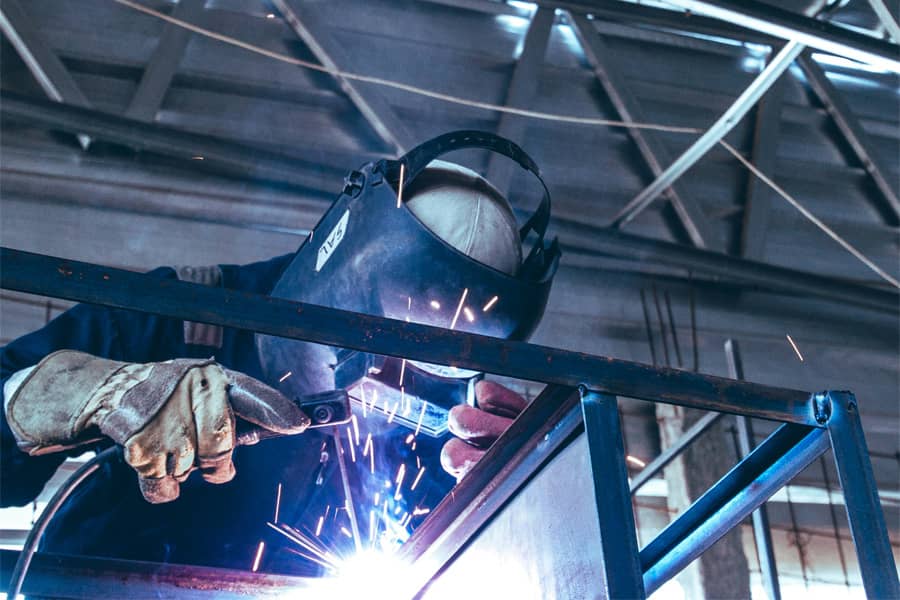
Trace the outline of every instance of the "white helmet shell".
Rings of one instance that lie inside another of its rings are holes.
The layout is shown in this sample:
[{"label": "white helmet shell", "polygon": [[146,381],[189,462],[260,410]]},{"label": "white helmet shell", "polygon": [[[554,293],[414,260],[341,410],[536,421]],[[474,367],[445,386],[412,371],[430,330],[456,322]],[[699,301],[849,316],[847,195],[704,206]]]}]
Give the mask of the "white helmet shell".
[{"label": "white helmet shell", "polygon": [[511,276],[515,276],[522,262],[521,242],[517,223],[509,202],[495,187],[473,170],[451,162],[434,160],[418,176],[407,191],[409,195],[406,205],[416,218],[439,238],[473,260]]}]

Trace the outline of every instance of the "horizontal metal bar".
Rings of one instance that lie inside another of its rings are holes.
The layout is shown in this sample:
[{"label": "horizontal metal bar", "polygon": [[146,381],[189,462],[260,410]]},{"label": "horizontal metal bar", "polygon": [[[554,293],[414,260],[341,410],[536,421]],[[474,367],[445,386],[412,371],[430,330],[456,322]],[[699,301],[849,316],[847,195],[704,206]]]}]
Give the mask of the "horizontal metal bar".
[{"label": "horizontal metal bar", "polygon": [[853,31],[825,21],[812,18],[756,0],[669,0],[670,4],[683,8],[695,14],[717,18],[729,23],[788,40],[796,41],[808,46],[843,57],[883,67],[900,74],[900,47],[887,41]]},{"label": "horizontal metal bar", "polygon": [[641,560],[645,574],[659,562],[689,535],[720,509],[730,499],[737,495],[780,459],[809,434],[809,428],[786,424],[780,427],[743,460],[733,468],[712,488],[693,503],[691,507],[665,529],[641,551]]},{"label": "horizontal metal bar", "polygon": [[721,418],[725,413],[714,412],[706,414],[692,426],[673,444],[666,449],[631,479],[630,491],[633,496],[639,489],[664,468],[701,434]]},{"label": "horizontal metal bar", "polygon": [[[288,590],[299,594],[308,593],[312,597],[322,597],[323,581],[319,578],[312,578],[267,574],[220,568],[41,553],[34,555],[22,593],[30,598],[79,599],[114,598],[178,598],[184,600],[245,600],[249,598],[284,598]],[[0,589],[7,589],[12,567],[16,563],[19,552],[0,549]]]},{"label": "horizontal metal bar", "polygon": [[477,533],[535,473],[573,439],[583,424],[578,390],[570,387],[548,386],[517,418],[466,476],[431,513],[400,549],[400,559],[412,563],[410,589],[421,589],[460,552]]},{"label": "horizontal metal bar", "polygon": [[582,253],[616,257],[638,262],[667,265],[713,276],[723,281],[734,281],[774,291],[822,298],[877,310],[895,315],[900,304],[900,294],[866,285],[849,282],[839,279],[726,255],[684,245],[642,237],[607,228],[600,229],[573,222],[556,219],[556,230],[563,241],[562,248]]},{"label": "horizontal metal bar", "polygon": [[158,315],[237,328],[368,352],[461,367],[523,379],[574,387],[582,385],[593,391],[698,408],[816,426],[808,392],[772,387],[672,369],[656,368],[643,364],[372,316],[226,289],[205,286],[15,250],[0,247],[0,287],[30,293],[153,313]]},{"label": "horizontal metal bar", "polygon": [[720,507],[708,513],[685,529],[675,545],[650,565],[644,565],[644,583],[647,594],[651,594],[719,540],[724,535],[736,526],[777,491],[826,451],[829,446],[827,433],[821,429],[807,430],[804,437],[736,490],[732,490],[726,480],[730,473],[712,488],[672,525],[666,531],[674,527],[680,528],[679,522],[685,519],[691,521],[690,512],[709,496],[718,496],[724,500]]}]

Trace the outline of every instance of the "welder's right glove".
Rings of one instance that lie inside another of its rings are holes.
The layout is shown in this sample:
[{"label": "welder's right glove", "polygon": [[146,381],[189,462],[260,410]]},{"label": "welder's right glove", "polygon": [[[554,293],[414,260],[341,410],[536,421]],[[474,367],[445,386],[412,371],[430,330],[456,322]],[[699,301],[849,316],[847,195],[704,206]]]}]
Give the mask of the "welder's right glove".
[{"label": "welder's right glove", "polygon": [[195,468],[211,483],[225,483],[235,476],[232,454],[236,441],[235,414],[257,426],[282,434],[299,434],[309,426],[309,419],[295,404],[275,390],[244,374],[225,369],[213,360],[182,359],[143,364],[117,362],[70,350],[62,350],[46,357],[28,374],[6,403],[7,420],[22,450],[33,456],[77,447],[101,433],[123,446],[125,461],[137,471],[142,493],[152,503],[168,502],[178,497],[181,484]]},{"label": "welder's right glove", "polygon": [[468,473],[483,456],[492,443],[507,429],[514,419],[527,405],[527,400],[515,392],[495,382],[482,380],[475,384],[475,394],[478,408],[465,405],[457,405],[451,409],[448,421],[450,432],[456,437],[445,444],[441,453],[441,462],[443,469],[460,480]]}]

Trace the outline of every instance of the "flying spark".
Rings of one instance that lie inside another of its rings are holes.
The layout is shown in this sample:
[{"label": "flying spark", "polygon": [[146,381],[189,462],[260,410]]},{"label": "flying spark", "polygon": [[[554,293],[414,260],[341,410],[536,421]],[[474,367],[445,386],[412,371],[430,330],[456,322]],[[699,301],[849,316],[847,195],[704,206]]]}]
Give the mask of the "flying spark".
[{"label": "flying spark", "polygon": [[367,418],[367,400],[365,394],[365,389],[363,384],[360,384],[360,394],[362,409],[363,418]]},{"label": "flying spark", "polygon": [[373,412],[375,408],[378,398],[378,394],[377,389],[373,389],[372,392],[372,401],[370,405],[370,412]]},{"label": "flying spark", "polygon": [[352,539],[352,535],[350,531],[344,526],[342,526],[340,530],[345,536]]},{"label": "flying spark", "polygon": [[403,385],[406,366],[406,359],[403,359],[401,363],[401,367],[399,379],[399,386],[402,390]]},{"label": "flying spark", "polygon": [[348,445],[350,449],[351,459],[354,464],[356,462],[356,458],[355,447],[353,442],[351,429],[349,426],[346,428],[346,432],[348,441]]},{"label": "flying spark", "polygon": [[463,306],[468,293],[468,288],[465,288],[462,294],[458,305],[450,326],[450,330],[454,329]]},{"label": "flying spark", "polygon": [[430,509],[426,507],[427,508],[419,508],[417,507],[413,509],[412,515],[417,516],[428,514],[430,513]]},{"label": "flying spark", "polygon": [[279,519],[280,505],[281,501],[282,489],[282,484],[280,481],[277,487],[276,500],[274,514],[274,522],[278,523]]},{"label": "flying spark", "polygon": [[630,455],[626,455],[626,461],[640,468],[646,467],[646,463],[640,459],[637,458]]},{"label": "flying spark", "polygon": [[292,375],[292,371],[289,371],[283,375],[279,380],[279,383],[283,382]]},{"label": "flying spark", "polygon": [[401,161],[400,168],[399,183],[398,187],[397,204],[397,208],[400,208],[402,204],[402,196],[404,180],[405,169],[405,165]]},{"label": "flying spark", "polygon": [[463,312],[468,322],[474,322],[475,319],[473,311],[467,306],[463,308]]},{"label": "flying spark", "polygon": [[371,544],[374,544],[376,531],[377,531],[377,524],[375,514],[375,510],[371,508],[370,512],[369,533],[369,540]]},{"label": "flying spark", "polygon": [[423,401],[416,427],[413,435],[416,436],[419,434],[423,421],[426,411],[427,406],[427,402]]},{"label": "flying spark", "polygon": [[805,361],[799,350],[798,347],[790,335],[788,334],[786,337],[796,354],[801,362]]},{"label": "flying spark", "polygon": [[359,441],[360,435],[359,430],[358,419],[354,413],[351,417],[351,421],[353,428],[355,440],[355,444],[359,446]]},{"label": "flying spark", "polygon": [[266,16],[267,19],[274,19],[275,17],[274,13],[268,13]]},{"label": "flying spark", "polygon": [[405,476],[406,470],[406,465],[401,463],[400,467],[398,468],[398,472],[396,480],[396,490],[394,496],[394,500],[400,500],[401,496],[401,491],[403,480]]},{"label": "flying spark", "polygon": [[397,410],[399,407],[400,403],[399,399],[396,404],[394,406],[389,413],[387,421],[388,424],[392,423],[396,415]]},{"label": "flying spark", "polygon": [[372,435],[370,431],[367,435],[363,450],[363,457],[367,457],[372,445]]},{"label": "flying spark", "polygon": [[196,160],[200,161],[204,160],[204,157],[199,155],[194,155],[196,156],[192,156],[192,160]]},{"label": "flying spark", "polygon": [[318,537],[320,536],[324,523],[325,517],[325,515],[321,515],[318,520],[315,532],[315,536]]},{"label": "flying spark", "polygon": [[494,305],[498,300],[498,296],[495,295],[486,303],[482,310],[485,312],[489,311]]},{"label": "flying spark", "polygon": [[264,541],[260,541],[257,550],[253,563],[252,568],[252,572],[257,572],[259,568],[263,552],[265,545]]},{"label": "flying spark", "polygon": [[405,442],[405,444],[409,444],[413,441],[414,437],[414,435],[415,434],[411,433],[406,437]]},{"label": "flying spark", "polygon": [[432,308],[436,310],[440,310],[441,306],[439,302],[436,300],[431,300],[429,304]]},{"label": "flying spark", "polygon": [[411,491],[414,491],[422,477],[425,471],[426,470],[424,466],[421,466],[416,477],[413,482],[413,483],[410,488]]},{"label": "flying spark", "polygon": [[370,466],[370,470],[371,474],[375,474],[374,455],[374,448],[372,444],[370,444],[369,451]]}]

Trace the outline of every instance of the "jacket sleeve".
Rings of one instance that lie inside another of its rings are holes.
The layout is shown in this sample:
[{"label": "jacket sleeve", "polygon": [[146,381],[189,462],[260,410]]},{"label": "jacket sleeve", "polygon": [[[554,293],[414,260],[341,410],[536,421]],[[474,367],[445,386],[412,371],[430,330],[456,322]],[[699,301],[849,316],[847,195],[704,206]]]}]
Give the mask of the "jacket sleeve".
[{"label": "jacket sleeve", "polygon": [[[92,305],[80,304],[65,312],[40,329],[11,342],[0,350],[0,387],[16,372],[36,364],[45,356],[59,349],[72,349],[111,359],[132,362],[146,362],[173,358],[183,346],[181,336],[181,322],[129,311],[115,310]],[[0,410],[0,506],[24,505],[36,498],[65,457],[65,453],[31,456],[19,450],[14,436],[8,425],[4,410]],[[175,270],[164,268],[150,272],[153,276],[175,278]]]}]

